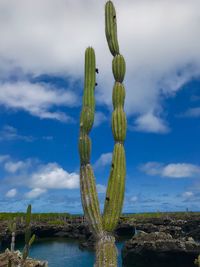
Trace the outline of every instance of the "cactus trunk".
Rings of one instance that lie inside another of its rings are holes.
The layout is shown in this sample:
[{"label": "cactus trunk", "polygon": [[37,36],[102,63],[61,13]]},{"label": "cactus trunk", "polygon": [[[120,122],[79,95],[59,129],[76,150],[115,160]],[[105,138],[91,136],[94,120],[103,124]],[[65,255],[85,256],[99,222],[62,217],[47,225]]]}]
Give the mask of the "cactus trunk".
[{"label": "cactus trunk", "polygon": [[15,248],[15,232],[12,232],[11,243],[11,252],[14,252]]},{"label": "cactus trunk", "polygon": [[117,266],[117,249],[115,245],[115,238],[112,236],[108,235],[104,235],[101,239],[99,239],[96,245],[96,260],[95,267],[106,267]]}]

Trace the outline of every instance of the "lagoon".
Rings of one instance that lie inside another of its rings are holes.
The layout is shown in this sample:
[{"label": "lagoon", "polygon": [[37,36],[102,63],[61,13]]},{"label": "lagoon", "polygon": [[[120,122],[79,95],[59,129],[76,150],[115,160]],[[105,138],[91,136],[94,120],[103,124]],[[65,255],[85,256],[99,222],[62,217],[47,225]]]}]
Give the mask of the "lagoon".
[{"label": "lagoon", "polygon": [[[36,241],[32,246],[30,252],[30,257],[35,258],[39,260],[48,260],[48,267],[67,267],[65,266],[74,267],[93,267],[94,262],[95,258],[95,254],[93,251],[85,250],[80,249],[78,241],[71,240],[66,238],[43,238]],[[122,265],[121,256],[121,250],[124,242],[119,242],[121,243],[117,243],[118,253],[118,261],[119,267],[123,266]],[[17,249],[22,250],[23,248],[23,244],[18,244]]]}]

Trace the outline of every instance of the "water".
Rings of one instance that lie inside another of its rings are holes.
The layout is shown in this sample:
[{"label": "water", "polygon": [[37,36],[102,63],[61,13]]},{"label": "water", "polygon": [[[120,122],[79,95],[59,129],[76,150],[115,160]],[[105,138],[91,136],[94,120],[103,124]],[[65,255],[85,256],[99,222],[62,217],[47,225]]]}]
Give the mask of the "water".
[{"label": "water", "polygon": [[[30,257],[35,258],[41,260],[48,260],[48,266],[51,267],[93,267],[94,262],[95,258],[95,255],[93,251],[83,250],[79,249],[78,242],[72,240],[61,238],[51,238],[47,239],[41,239],[34,243],[31,248],[30,253]],[[121,257],[121,251],[123,244],[124,243],[117,243],[118,253],[118,262],[120,267],[122,266]],[[24,246],[20,245],[16,248],[22,250]]]}]

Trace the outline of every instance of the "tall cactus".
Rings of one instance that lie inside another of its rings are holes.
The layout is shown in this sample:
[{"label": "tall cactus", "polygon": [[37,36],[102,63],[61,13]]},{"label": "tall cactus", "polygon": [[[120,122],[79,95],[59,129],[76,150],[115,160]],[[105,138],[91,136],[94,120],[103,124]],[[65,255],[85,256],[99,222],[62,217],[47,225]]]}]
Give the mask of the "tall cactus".
[{"label": "tall cactus", "polygon": [[126,116],[124,111],[125,89],[122,83],[124,79],[126,67],[124,58],[119,52],[119,48],[117,36],[116,14],[114,6],[112,2],[108,1],[105,6],[105,31],[108,44],[110,51],[113,56],[112,69],[115,80],[112,99],[114,110],[112,116],[112,131],[115,142],[109,179],[107,189],[103,215],[101,217],[94,175],[90,162],[91,146],[91,142],[89,135],[94,122],[95,102],[94,91],[96,83],[96,76],[95,53],[92,47],[87,48],[85,52],[85,79],[84,86],[83,105],[80,118],[80,127],[79,148],[80,160],[81,164],[80,171],[80,184],[83,209],[91,230],[96,237],[96,260],[95,267],[117,267],[117,250],[115,244],[115,240],[113,232],[118,222],[122,209],[124,197],[126,169],[124,142],[126,135]]},{"label": "tall cactus", "polygon": [[93,233],[99,237],[102,232],[102,222],[99,205],[95,181],[95,179],[92,168],[90,164],[90,160],[91,142],[89,136],[88,136],[91,129],[94,121],[95,103],[94,91],[96,82],[95,71],[96,71],[95,54],[94,49],[90,47],[86,49],[85,56],[85,82],[84,87],[83,106],[80,119],[80,128],[79,149],[81,165],[80,172],[80,180],[82,203],[83,207],[86,218],[89,223],[90,228]]},{"label": "tall cactus", "polygon": [[124,110],[125,89],[122,83],[124,79],[126,67],[124,58],[119,53],[117,34],[116,15],[115,9],[113,4],[111,1],[107,1],[105,8],[105,20],[106,36],[108,44],[110,51],[114,57],[112,63],[112,69],[115,80],[113,91],[113,104],[114,110],[112,116],[112,130],[115,143],[112,160],[112,164],[107,189],[103,217],[103,226],[106,231],[111,232],[114,230],[118,222],[122,209],[124,197],[125,185],[126,168],[125,155],[124,145],[123,145],[126,135],[126,116]]}]

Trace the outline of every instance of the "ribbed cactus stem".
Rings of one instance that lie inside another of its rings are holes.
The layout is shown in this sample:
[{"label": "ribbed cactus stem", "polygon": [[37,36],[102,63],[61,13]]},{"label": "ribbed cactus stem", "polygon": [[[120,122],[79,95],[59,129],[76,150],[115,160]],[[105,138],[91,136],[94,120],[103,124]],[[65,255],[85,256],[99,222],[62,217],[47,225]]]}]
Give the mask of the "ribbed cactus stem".
[{"label": "ribbed cactus stem", "polygon": [[118,106],[122,105],[121,106],[123,107],[124,106],[125,94],[125,89],[123,85],[124,84],[118,83],[120,82],[115,82],[113,89],[112,100],[114,109]]},{"label": "ribbed cactus stem", "polygon": [[104,210],[103,224],[104,230],[111,232],[114,230],[118,222],[122,209],[124,196],[125,178],[126,171],[125,154],[124,148],[122,144],[118,143],[116,143],[114,147],[112,162],[112,164],[106,195]]},{"label": "ribbed cactus stem", "polygon": [[81,193],[82,203],[84,211],[85,216],[91,230],[95,236],[101,236],[102,232],[102,221],[100,213],[99,203],[96,188],[95,178],[93,172],[92,168],[89,163],[88,165],[82,165],[80,171],[80,179]]},{"label": "ribbed cactus stem", "polygon": [[80,127],[79,148],[80,160],[81,164],[80,173],[80,183],[82,204],[85,216],[91,230],[95,236],[102,236],[102,222],[99,205],[98,197],[96,187],[95,179],[92,168],[90,164],[91,142],[89,137],[89,133],[92,127],[94,121],[95,101],[94,93],[96,80],[96,74],[95,53],[92,47],[88,47],[85,52],[85,76],[83,102],[83,106],[80,119]]},{"label": "ribbed cactus stem", "polygon": [[116,81],[117,82],[118,82],[122,83],[124,79],[126,68],[126,66],[124,58],[122,55],[117,55],[113,58],[112,65],[112,69],[114,77]]},{"label": "ribbed cactus stem", "polygon": [[27,211],[26,214],[26,220],[25,237],[25,245],[23,251],[23,258],[24,264],[28,256],[30,248],[35,239],[35,235],[32,235],[31,237],[31,224],[30,226],[31,220],[31,209],[32,211],[31,205],[28,205]]},{"label": "ribbed cactus stem", "polygon": [[115,245],[115,239],[113,236],[107,235],[105,235],[101,238],[100,238],[96,245],[96,260],[95,267],[113,267],[117,266],[117,249]]},{"label": "ribbed cactus stem", "polygon": [[119,48],[117,36],[117,31],[116,14],[115,7],[111,1],[109,1],[106,3],[105,10],[105,30],[107,42],[111,53],[114,56],[118,54],[119,54]]},{"label": "ribbed cactus stem", "polygon": [[[103,221],[103,227],[104,231],[113,232],[119,220],[122,210],[124,197],[125,185],[126,167],[124,146],[123,144],[125,140],[126,134],[126,115],[124,111],[125,88],[122,83],[124,79],[126,68],[124,57],[117,52],[113,53],[111,44],[116,42],[117,35],[116,28],[115,24],[107,23],[112,20],[113,13],[114,14],[116,23],[116,16],[115,12],[114,7],[111,1],[107,1],[105,8],[106,34],[106,37],[108,32],[110,32],[110,25],[113,25],[113,30],[115,33],[112,42],[107,38],[108,44],[109,47],[113,56],[112,67],[113,75],[115,79],[112,98],[113,102],[113,106],[114,110],[112,116],[112,130],[115,143],[112,160],[112,164],[106,193],[106,197],[104,206]],[[108,15],[110,17],[108,20]]]}]

